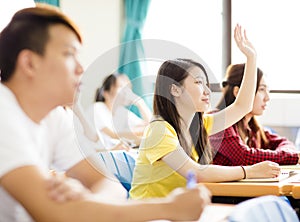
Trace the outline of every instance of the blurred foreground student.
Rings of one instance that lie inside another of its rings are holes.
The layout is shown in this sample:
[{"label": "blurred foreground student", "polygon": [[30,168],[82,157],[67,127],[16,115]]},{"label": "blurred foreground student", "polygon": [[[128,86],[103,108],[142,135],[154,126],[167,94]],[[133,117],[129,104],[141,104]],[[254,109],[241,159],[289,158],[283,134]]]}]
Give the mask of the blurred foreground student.
[{"label": "blurred foreground student", "polygon": [[[158,219],[179,220],[193,220],[198,219],[204,207],[209,201],[209,192],[203,188],[187,190],[182,189],[165,199],[158,199],[143,203],[139,202],[122,203],[105,202],[105,195],[114,195],[121,186],[106,178],[93,168],[83,157],[77,146],[70,118],[66,117],[66,111],[58,106],[72,103],[74,95],[80,84],[80,78],[83,70],[77,58],[78,50],[81,45],[81,37],[75,25],[64,15],[56,9],[45,6],[39,6],[18,11],[0,35],[0,67],[1,73],[0,96],[0,158],[0,221],[10,222],[17,221],[98,221],[142,221]],[[66,175],[76,180],[80,191],[85,187],[87,195],[80,199],[61,202],[54,201],[50,198],[51,193],[48,189],[49,169],[55,169],[61,171],[66,171]],[[96,196],[91,193],[102,193],[102,195]]]},{"label": "blurred foreground student", "polygon": [[[290,165],[299,163],[299,151],[297,151],[294,144],[287,139],[278,135],[264,130],[262,126],[259,123],[256,117],[262,115],[270,99],[268,87],[266,80],[261,69],[257,68],[257,75],[256,92],[252,110],[244,116],[236,123],[225,130],[210,137],[210,142],[213,149],[216,154],[213,161],[215,164],[231,166],[246,165],[251,165],[266,160],[270,160],[282,165]],[[221,110],[231,105],[236,99],[244,74],[245,64],[236,64],[228,67],[226,75],[226,80],[222,82],[223,88],[223,95],[217,108]]]},{"label": "blurred foreground student", "polygon": [[217,113],[211,114],[203,114],[208,110],[210,103],[210,93],[207,73],[203,65],[194,61],[186,59],[176,59],[165,61],[159,69],[156,81],[153,107],[154,113],[157,117],[149,126],[145,131],[136,163],[130,196],[135,199],[154,197],[161,197],[165,196],[175,188],[185,186],[190,170],[195,172],[197,182],[215,182],[239,180],[245,178],[252,178],[275,177],[278,175],[280,170],[278,164],[267,161],[250,166],[227,167],[227,166],[210,165],[212,158],[207,135],[221,131],[236,122],[252,109],[255,90],[256,74],[256,53],[253,46],[243,34],[238,24],[235,29],[235,39],[238,46],[241,51],[247,58],[247,63],[243,83],[237,99],[232,105]]}]

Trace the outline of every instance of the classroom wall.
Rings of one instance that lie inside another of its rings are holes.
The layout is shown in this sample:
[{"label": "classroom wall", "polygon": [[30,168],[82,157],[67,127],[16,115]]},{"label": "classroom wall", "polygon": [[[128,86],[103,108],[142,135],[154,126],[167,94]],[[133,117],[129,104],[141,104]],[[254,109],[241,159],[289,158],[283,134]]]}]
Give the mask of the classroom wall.
[{"label": "classroom wall", "polygon": [[96,58],[112,48],[119,44],[122,30],[121,29],[122,24],[123,20],[123,0],[96,0],[76,0],[78,1],[70,0],[60,0],[60,4],[61,8],[66,14],[72,18],[79,27],[82,32],[84,40],[83,48],[80,57],[83,64],[86,69]]},{"label": "classroom wall", "polygon": [[[79,58],[85,68],[85,72],[82,79],[82,85],[79,97],[79,101],[86,110],[93,102],[95,96],[96,88],[100,86],[105,76],[109,74],[113,70],[105,70],[104,66],[111,67],[118,67],[119,50],[114,50],[119,44],[123,31],[124,13],[122,0],[96,0],[98,1],[90,0],[77,0],[76,3],[72,0],[60,0],[60,8],[69,16],[70,16],[79,27],[82,32],[83,38],[83,45],[82,52],[80,52]],[[108,60],[105,65],[101,65],[98,61],[103,59],[108,52],[113,51],[111,50],[117,51],[114,56],[111,56]],[[95,66],[96,62],[100,65]]]},{"label": "classroom wall", "polygon": [[265,125],[270,127],[276,132],[281,135],[283,135],[290,139],[291,141],[295,141],[297,134],[298,128],[300,128],[300,94],[282,94],[275,93],[271,95],[271,99],[267,108],[264,114],[261,118],[261,122]]}]

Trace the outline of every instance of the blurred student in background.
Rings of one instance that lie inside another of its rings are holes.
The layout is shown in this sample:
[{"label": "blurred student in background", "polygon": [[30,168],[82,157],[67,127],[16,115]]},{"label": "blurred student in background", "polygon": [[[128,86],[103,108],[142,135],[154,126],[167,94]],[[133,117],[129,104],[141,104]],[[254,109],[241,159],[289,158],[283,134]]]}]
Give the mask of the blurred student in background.
[{"label": "blurred student in background", "polygon": [[[123,149],[128,150],[132,146],[138,146],[145,127],[149,122],[152,115],[144,100],[132,92],[130,79],[124,74],[111,74],[105,78],[101,87],[97,90],[95,99],[94,110],[95,125],[97,129],[100,132],[104,142],[104,146],[109,149]],[[130,106],[135,105],[137,106],[142,118],[139,117],[128,109],[126,106]]]},{"label": "blurred student in background", "polygon": [[[280,136],[274,133],[264,130],[263,126],[259,123],[256,117],[262,115],[270,99],[268,85],[262,70],[258,68],[257,71],[257,80],[255,97],[252,110],[248,113],[236,123],[225,130],[214,135],[210,135],[210,142],[215,154],[213,162],[215,164],[231,166],[248,165],[254,164],[262,161],[269,160],[282,165],[290,165],[299,163],[299,151],[297,151],[294,144],[286,138]],[[219,111],[222,110],[234,103],[239,92],[244,73],[245,64],[236,64],[228,66],[225,79],[222,84],[223,86],[223,95],[217,107]]]}]

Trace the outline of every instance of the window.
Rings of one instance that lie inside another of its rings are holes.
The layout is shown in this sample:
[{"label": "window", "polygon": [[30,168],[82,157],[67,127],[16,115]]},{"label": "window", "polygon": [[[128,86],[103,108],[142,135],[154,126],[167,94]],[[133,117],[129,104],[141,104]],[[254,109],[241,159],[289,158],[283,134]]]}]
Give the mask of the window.
[{"label": "window", "polygon": [[[258,54],[258,65],[268,77],[268,83],[273,90],[299,90],[300,88],[299,56],[300,48],[300,34],[297,30],[300,24],[300,15],[299,11],[300,7],[300,0],[291,0],[287,1],[281,0],[232,0],[232,27],[238,22],[246,27],[249,33],[249,37],[255,46]],[[235,63],[241,61],[240,54],[236,50],[232,50],[232,62]]]},{"label": "window", "polygon": [[[300,15],[299,11],[300,5],[300,0],[291,0],[287,1],[281,0],[231,0],[232,8],[232,31],[237,22],[246,28],[249,35],[249,39],[253,42],[258,54],[258,65],[268,77],[268,82],[271,90],[300,90],[299,56],[300,48],[300,34],[297,30],[300,24]],[[147,19],[144,27],[143,38],[151,38],[168,40],[182,45],[196,52],[208,65],[216,77],[217,81],[221,80],[224,74],[221,67],[222,59],[222,1],[216,0],[191,0],[187,1],[181,0],[153,0],[150,5]],[[245,59],[233,42],[232,47],[232,63],[240,63],[245,61]],[[152,67],[148,72],[155,73],[160,64],[156,62],[147,63],[147,68]]]},{"label": "window", "polygon": [[[221,71],[222,53],[222,16],[221,12],[222,8],[222,1],[216,0],[191,0],[187,1],[181,0],[165,0],[161,1],[157,0],[153,0],[150,5],[146,21],[143,32],[143,39],[158,39],[170,41],[183,46],[196,53],[199,57],[205,61],[210,69],[213,73],[216,80],[212,82],[220,81],[222,75]],[[147,74],[155,75],[162,61],[147,61]]]}]

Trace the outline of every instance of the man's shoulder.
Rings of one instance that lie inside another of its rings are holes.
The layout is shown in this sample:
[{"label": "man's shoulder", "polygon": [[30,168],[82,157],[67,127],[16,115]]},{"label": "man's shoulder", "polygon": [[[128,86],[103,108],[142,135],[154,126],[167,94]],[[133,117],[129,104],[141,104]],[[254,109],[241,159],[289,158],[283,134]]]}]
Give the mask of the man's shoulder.
[{"label": "man's shoulder", "polygon": [[48,115],[42,121],[45,126],[46,124],[49,129],[53,129],[54,131],[58,131],[61,129],[66,128],[70,129],[70,127],[73,127],[73,111],[68,108],[66,109],[63,107],[59,106],[50,111]]},{"label": "man's shoulder", "polygon": [[3,126],[3,124],[7,123],[11,123],[21,118],[22,111],[20,107],[17,102],[17,101],[12,92],[7,89],[4,85],[0,84],[0,125]]}]

